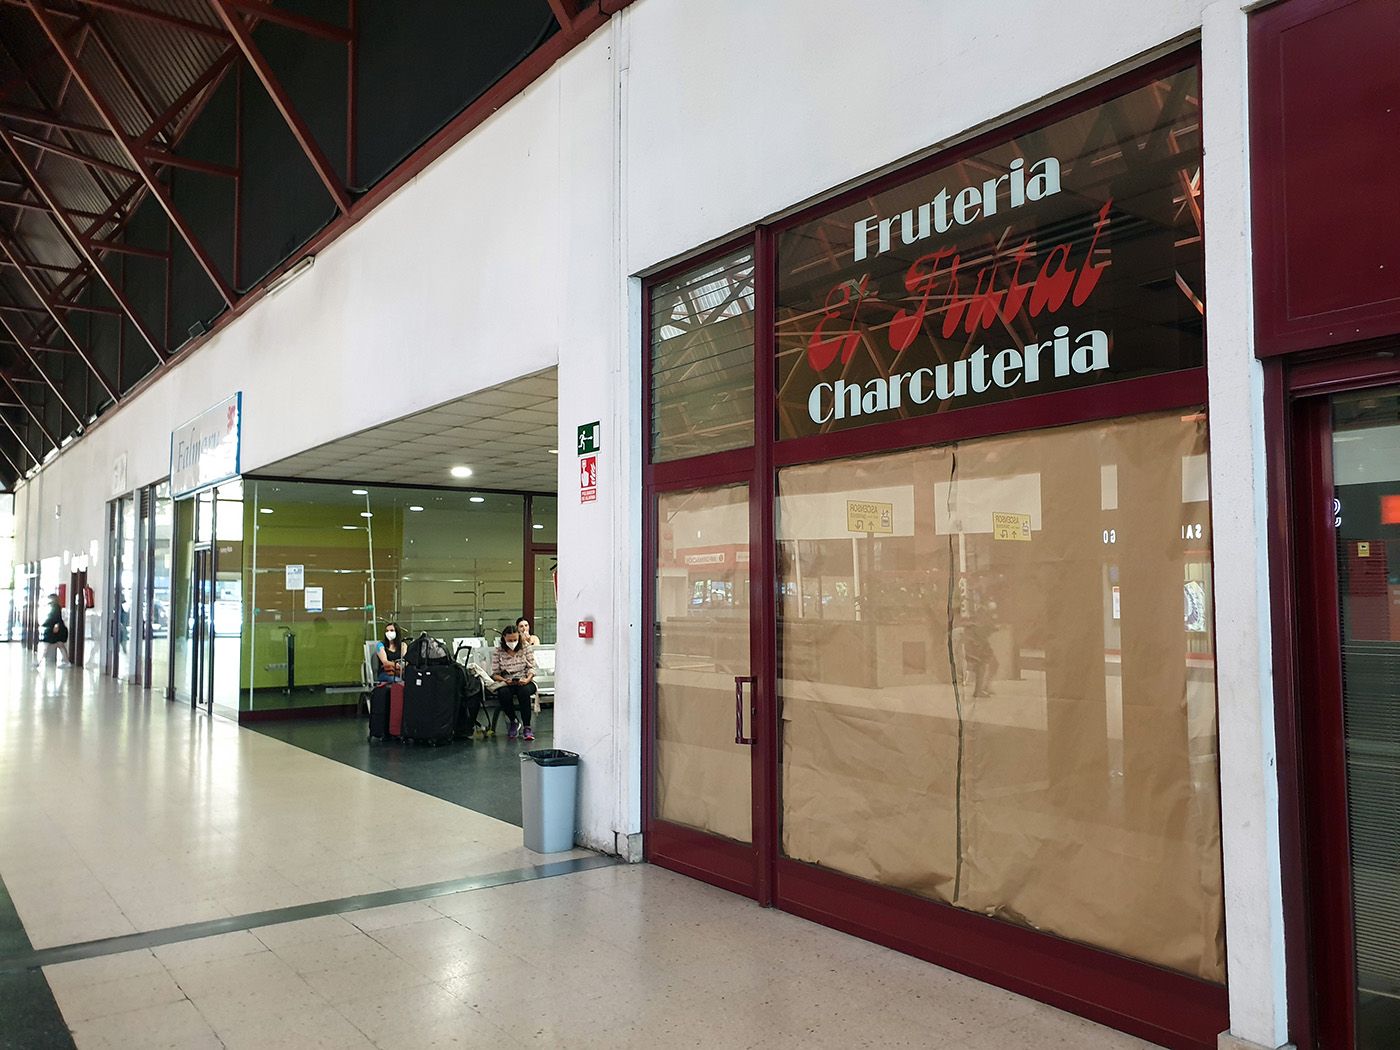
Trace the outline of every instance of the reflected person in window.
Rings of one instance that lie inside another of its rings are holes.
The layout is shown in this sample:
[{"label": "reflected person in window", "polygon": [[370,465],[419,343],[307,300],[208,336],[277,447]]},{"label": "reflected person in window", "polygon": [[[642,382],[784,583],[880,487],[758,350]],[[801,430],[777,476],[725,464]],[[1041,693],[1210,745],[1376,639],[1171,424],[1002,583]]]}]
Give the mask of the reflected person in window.
[{"label": "reflected person in window", "polygon": [[534,680],[536,669],[535,659],[530,647],[522,642],[520,633],[516,625],[512,623],[503,628],[498,645],[491,653],[491,678],[501,684],[495,692],[509,719],[508,739],[514,739],[522,732],[524,740],[531,741],[535,738],[532,727],[532,698],[536,691]]},{"label": "reflected person in window", "polygon": [[540,641],[539,637],[531,633],[531,625],[528,619],[522,615],[516,622],[516,627],[521,637],[521,642],[523,646],[532,647],[539,645]]},{"label": "reflected person in window", "polygon": [[385,626],[383,637],[376,648],[376,657],[379,663],[376,679],[379,683],[402,683],[402,671],[406,655],[406,644],[402,639],[402,634],[396,622],[390,621]]}]

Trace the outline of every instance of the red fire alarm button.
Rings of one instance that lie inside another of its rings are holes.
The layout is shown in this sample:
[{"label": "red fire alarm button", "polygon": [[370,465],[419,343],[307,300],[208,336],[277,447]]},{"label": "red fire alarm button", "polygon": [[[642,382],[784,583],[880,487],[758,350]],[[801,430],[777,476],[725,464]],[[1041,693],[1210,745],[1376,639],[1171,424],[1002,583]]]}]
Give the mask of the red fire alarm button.
[{"label": "red fire alarm button", "polygon": [[593,638],[593,621],[589,620],[582,620],[578,622],[578,637],[589,639]]}]

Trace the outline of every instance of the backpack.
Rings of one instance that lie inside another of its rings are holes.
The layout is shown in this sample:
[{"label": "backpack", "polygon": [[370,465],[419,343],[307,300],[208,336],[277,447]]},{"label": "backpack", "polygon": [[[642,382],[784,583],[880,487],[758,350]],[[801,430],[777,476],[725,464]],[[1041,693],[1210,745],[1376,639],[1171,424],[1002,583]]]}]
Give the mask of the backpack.
[{"label": "backpack", "polygon": [[423,667],[449,664],[453,662],[450,652],[445,644],[423,632],[407,647],[406,660],[409,665],[416,667]]}]

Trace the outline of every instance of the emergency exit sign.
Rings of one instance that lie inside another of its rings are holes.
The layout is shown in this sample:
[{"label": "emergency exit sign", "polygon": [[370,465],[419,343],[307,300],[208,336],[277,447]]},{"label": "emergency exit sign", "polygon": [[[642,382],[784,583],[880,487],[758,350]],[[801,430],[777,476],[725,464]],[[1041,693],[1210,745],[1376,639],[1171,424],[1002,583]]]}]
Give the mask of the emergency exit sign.
[{"label": "emergency exit sign", "polygon": [[598,452],[600,447],[600,421],[578,426],[577,454],[581,456]]}]

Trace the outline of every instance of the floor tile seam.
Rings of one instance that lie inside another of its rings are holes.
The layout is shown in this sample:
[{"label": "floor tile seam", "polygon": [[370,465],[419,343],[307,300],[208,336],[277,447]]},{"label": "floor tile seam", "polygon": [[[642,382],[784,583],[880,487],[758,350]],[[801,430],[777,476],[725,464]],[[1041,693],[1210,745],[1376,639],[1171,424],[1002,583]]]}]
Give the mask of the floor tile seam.
[{"label": "floor tile seam", "polygon": [[0,957],[0,974],[34,970],[51,965],[208,938],[216,935],[329,915],[339,915],[397,904],[424,901],[460,893],[540,880],[623,863],[614,857],[595,855],[462,878],[286,906],[154,930],[142,931],[69,944],[30,949],[28,953]]}]

